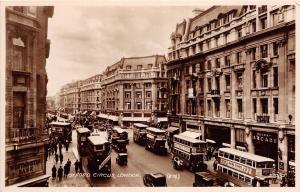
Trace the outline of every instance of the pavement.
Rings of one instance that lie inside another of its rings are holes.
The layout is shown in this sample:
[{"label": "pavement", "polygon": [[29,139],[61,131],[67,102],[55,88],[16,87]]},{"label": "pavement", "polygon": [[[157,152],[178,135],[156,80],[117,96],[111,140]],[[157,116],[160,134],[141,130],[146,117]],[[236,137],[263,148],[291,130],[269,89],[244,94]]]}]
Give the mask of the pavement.
[{"label": "pavement", "polygon": [[[75,163],[78,157],[78,155],[73,152],[74,151],[78,152],[77,151],[76,146],[76,140],[72,140],[74,141],[70,144],[68,152],[66,151],[64,147],[63,147],[62,151],[63,155],[63,162],[61,165],[59,161],[58,161],[57,165],[55,161],[55,156],[53,155],[49,157],[48,158],[46,165],[46,174],[51,176],[49,180],[49,187],[90,187],[90,185],[86,179],[85,180],[84,174],[76,174],[75,171],[74,163]],[[61,182],[57,177],[54,181],[52,178],[52,168],[54,164],[58,170],[60,165],[63,167],[69,158],[71,162],[71,166],[70,173],[68,177],[63,177]],[[76,159],[76,154],[77,156],[77,158]]]}]

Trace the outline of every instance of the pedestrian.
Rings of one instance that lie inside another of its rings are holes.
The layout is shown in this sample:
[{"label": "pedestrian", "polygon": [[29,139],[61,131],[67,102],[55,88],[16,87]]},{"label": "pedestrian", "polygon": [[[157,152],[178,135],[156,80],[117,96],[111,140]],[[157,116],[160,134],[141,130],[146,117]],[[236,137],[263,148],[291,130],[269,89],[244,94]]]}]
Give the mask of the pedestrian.
[{"label": "pedestrian", "polygon": [[52,153],[51,150],[52,152],[51,146],[51,144],[48,149],[48,156],[50,157]]},{"label": "pedestrian", "polygon": [[56,169],[55,165],[53,165],[52,172],[52,180],[56,179],[56,173],[57,169]]},{"label": "pedestrian", "polygon": [[57,145],[58,144],[54,143],[54,151],[56,155],[57,153]]},{"label": "pedestrian", "polygon": [[65,144],[66,152],[68,152],[69,145],[69,141],[67,139]]},{"label": "pedestrian", "polygon": [[55,154],[55,159],[57,165],[58,159],[58,154]]},{"label": "pedestrian", "polygon": [[58,170],[58,176],[60,182],[62,179],[63,173],[63,169],[60,165],[60,168]]},{"label": "pedestrian", "polygon": [[67,177],[68,173],[68,166],[67,162],[64,166],[63,170],[64,172],[64,177]]},{"label": "pedestrian", "polygon": [[63,159],[63,155],[61,153],[59,157],[60,158],[60,162],[62,165]]},{"label": "pedestrian", "polygon": [[214,171],[218,170],[217,169],[217,166],[218,162],[216,159],[213,164]]},{"label": "pedestrian", "polygon": [[75,168],[75,172],[77,173],[78,172],[79,164],[79,163],[77,159],[75,163],[74,162]]},{"label": "pedestrian", "polygon": [[60,141],[59,144],[59,153],[62,154],[62,145]]},{"label": "pedestrian", "polygon": [[79,172],[82,173],[83,173],[82,160],[80,160],[78,165],[79,169]]}]

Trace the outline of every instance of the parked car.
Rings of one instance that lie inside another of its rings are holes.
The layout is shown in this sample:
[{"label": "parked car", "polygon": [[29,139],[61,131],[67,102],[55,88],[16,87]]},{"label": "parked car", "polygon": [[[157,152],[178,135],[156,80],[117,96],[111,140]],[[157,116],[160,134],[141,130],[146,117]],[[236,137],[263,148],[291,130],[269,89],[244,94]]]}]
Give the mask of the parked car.
[{"label": "parked car", "polygon": [[173,160],[173,168],[177,169],[178,170],[182,170],[184,165],[182,160],[177,157],[174,157]]},{"label": "parked car", "polygon": [[151,174],[145,174],[143,177],[143,182],[146,187],[166,187],[167,185],[166,180],[166,176],[164,174],[160,173],[153,173]]},{"label": "parked car", "polygon": [[218,186],[222,186],[222,185],[221,181],[220,181],[210,173],[208,172],[196,172],[195,175],[195,179],[193,185],[193,187],[205,187]]}]

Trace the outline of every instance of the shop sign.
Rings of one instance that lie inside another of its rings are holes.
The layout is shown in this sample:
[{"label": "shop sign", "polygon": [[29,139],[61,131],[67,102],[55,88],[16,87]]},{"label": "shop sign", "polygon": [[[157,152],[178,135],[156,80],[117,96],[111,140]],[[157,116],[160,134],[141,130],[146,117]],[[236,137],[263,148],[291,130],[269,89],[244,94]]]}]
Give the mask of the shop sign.
[{"label": "shop sign", "polygon": [[277,144],[277,135],[275,134],[264,132],[257,132],[253,131],[252,140],[255,142],[259,142],[270,143]]},{"label": "shop sign", "polygon": [[254,174],[253,171],[255,171],[251,168],[244,165],[242,165],[238,163],[224,159],[225,158],[220,158],[220,164],[221,164],[234,169],[247,174],[249,175],[253,175]]},{"label": "shop sign", "polygon": [[27,161],[19,162],[15,164],[11,164],[10,167],[9,165],[11,174],[14,177],[18,176],[22,176],[28,174],[29,174],[38,170],[39,170],[41,163],[40,159],[34,159],[36,160],[31,160]]}]

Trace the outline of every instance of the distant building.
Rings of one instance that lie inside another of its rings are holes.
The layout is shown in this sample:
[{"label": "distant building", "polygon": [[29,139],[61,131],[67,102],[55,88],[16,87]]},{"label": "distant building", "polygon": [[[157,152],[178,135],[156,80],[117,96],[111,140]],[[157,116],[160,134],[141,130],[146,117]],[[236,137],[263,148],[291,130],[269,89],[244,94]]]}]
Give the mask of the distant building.
[{"label": "distant building", "polygon": [[81,81],[74,81],[63,86],[60,91],[59,94],[59,109],[62,113],[63,112],[70,114],[74,114],[73,115],[79,112],[81,107],[80,89]]},{"label": "distant building", "polygon": [[101,85],[102,75],[100,74],[98,74],[81,81],[80,88],[81,102],[80,111],[84,114],[91,114],[93,111],[95,114],[99,114],[101,106]]},{"label": "distant building", "polygon": [[162,115],[166,117],[168,98],[165,90],[167,86],[166,70],[165,66],[166,60],[164,55],[154,55],[152,56],[123,58],[116,63],[106,68],[106,69],[103,73],[101,84],[102,93],[101,97],[102,101],[102,107],[101,112],[107,114],[111,120],[116,121],[122,126],[130,126],[131,123],[136,122],[160,121],[156,118]]},{"label": "distant building", "polygon": [[56,108],[55,101],[55,97],[46,97],[46,102],[47,110],[55,110]]},{"label": "distant building", "polygon": [[48,136],[45,126],[47,83],[48,79],[45,67],[47,58],[49,56],[50,42],[47,38],[48,22],[48,18],[53,16],[53,7],[14,6],[16,7],[6,7],[6,104],[6,123],[5,140],[6,144],[5,148],[6,152],[5,181],[6,185],[16,184],[18,186],[32,186],[39,185],[47,180],[46,170],[45,149],[47,150]]},{"label": "distant building", "polygon": [[251,6],[214,6],[194,17],[176,25],[176,29],[171,35],[171,46],[168,54],[169,58],[167,64],[170,89],[169,117],[170,125],[177,127],[184,131],[191,131],[198,132],[202,139],[212,143],[216,143],[217,148],[227,146],[274,159],[276,163],[276,168],[281,172],[287,172],[291,163],[295,161],[295,6],[287,5]]}]

